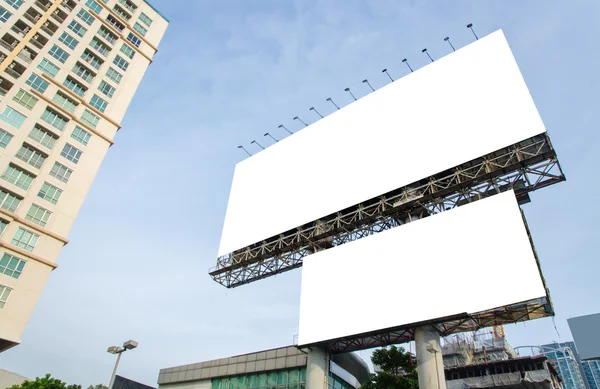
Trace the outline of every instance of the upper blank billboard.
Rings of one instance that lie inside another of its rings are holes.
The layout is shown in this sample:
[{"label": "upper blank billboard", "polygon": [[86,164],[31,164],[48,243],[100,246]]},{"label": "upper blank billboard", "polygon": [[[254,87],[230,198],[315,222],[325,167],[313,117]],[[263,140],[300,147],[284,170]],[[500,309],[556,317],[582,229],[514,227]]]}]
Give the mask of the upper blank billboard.
[{"label": "upper blank billboard", "polygon": [[514,192],[509,191],[383,232],[308,256],[303,261],[298,344],[302,346],[427,321],[465,313],[474,313],[545,297],[546,292],[542,279]]},{"label": "upper blank billboard", "polygon": [[499,30],[392,83],[327,116],[319,121],[237,164],[234,175],[219,251],[221,256],[398,188],[544,132],[545,129],[502,31]]},{"label": "upper blank billboard", "polygon": [[576,317],[567,319],[568,323],[576,345],[577,350],[582,360],[600,359],[600,313]]}]

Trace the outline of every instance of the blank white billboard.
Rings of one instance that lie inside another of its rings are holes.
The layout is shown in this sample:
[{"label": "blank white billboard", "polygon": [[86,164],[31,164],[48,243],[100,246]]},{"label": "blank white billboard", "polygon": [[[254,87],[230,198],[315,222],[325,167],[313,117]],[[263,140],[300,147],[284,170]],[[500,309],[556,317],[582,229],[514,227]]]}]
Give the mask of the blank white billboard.
[{"label": "blank white billboard", "polygon": [[466,313],[473,313],[544,297],[546,293],[515,195],[509,191],[380,233],[308,256],[303,261],[299,329],[299,345],[307,345],[329,340]]},{"label": "blank white billboard", "polygon": [[408,75],[372,93],[237,164],[235,171],[218,255],[221,256],[398,188],[544,132],[543,124],[502,31],[499,30]]}]

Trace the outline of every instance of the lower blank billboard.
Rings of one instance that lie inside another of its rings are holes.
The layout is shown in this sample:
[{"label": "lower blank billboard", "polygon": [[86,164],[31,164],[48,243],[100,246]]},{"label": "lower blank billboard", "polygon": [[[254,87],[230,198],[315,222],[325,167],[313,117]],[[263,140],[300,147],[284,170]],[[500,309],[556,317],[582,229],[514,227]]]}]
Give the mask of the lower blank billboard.
[{"label": "lower blank billboard", "polygon": [[473,313],[547,296],[541,275],[514,192],[509,191],[368,237],[314,254],[304,259],[302,270],[302,283],[298,345],[308,345],[375,331],[467,313]]}]

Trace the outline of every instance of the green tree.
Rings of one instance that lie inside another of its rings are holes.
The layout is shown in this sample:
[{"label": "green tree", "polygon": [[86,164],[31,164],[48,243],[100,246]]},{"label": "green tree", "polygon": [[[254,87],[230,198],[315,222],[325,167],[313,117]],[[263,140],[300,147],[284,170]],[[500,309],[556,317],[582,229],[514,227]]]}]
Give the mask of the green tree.
[{"label": "green tree", "polygon": [[360,389],[418,389],[418,382],[416,378],[416,364],[413,362],[415,359],[414,355],[401,347],[391,346],[392,347],[379,349],[374,352],[371,358],[372,363],[379,366],[383,371],[377,374],[372,374],[371,379],[363,384]]},{"label": "green tree", "polygon": [[99,385],[91,385],[87,388],[90,389],[108,389],[108,387],[102,384],[97,384]]},{"label": "green tree", "polygon": [[14,385],[8,389],[81,389],[81,385],[68,385],[64,382],[56,378],[52,378],[50,374],[46,374],[46,376],[42,378],[37,377],[34,381],[26,381],[19,385]]}]

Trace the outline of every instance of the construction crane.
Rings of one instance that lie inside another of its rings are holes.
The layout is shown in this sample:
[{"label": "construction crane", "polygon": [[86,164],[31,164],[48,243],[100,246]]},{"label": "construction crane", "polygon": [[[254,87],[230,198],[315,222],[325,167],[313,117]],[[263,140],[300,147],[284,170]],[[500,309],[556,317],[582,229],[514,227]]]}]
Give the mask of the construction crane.
[{"label": "construction crane", "polygon": [[504,328],[502,324],[497,324],[499,325],[494,325],[493,329],[494,337],[498,339],[500,338],[504,338],[505,336]]}]

